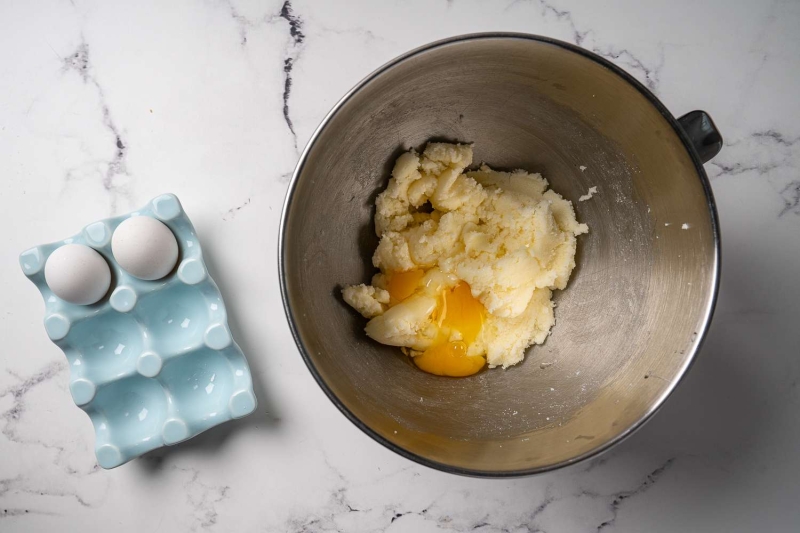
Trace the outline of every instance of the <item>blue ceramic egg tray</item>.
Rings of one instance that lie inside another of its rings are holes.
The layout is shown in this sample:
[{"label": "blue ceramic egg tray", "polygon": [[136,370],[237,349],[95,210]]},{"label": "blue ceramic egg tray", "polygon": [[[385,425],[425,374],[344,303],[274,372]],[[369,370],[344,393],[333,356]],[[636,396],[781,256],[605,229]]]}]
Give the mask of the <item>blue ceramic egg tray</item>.
[{"label": "blue ceramic egg tray", "polygon": [[[227,322],[226,310],[217,286],[208,274],[194,229],[176,196],[166,194],[156,198],[139,211],[99,221],[86,226],[81,233],[65,240],[33,248],[20,254],[20,263],[25,275],[37,286],[46,303],[44,326],[51,340],[64,351],[70,365],[70,389],[74,402],[90,416],[96,433],[95,453],[102,468],[113,468],[156,448],[181,442],[221,423],[253,412],[256,406],[250,371],[242,351],[232,339]],[[154,281],[145,281],[129,275],[115,262],[111,249],[111,237],[118,224],[132,216],[151,216],[165,223],[176,237],[179,247],[178,267],[164,278]],[[45,283],[44,266],[50,254],[59,247],[68,243],[84,244],[98,251],[108,263],[112,273],[111,288],[104,298],[92,305],[75,305],[57,298]]]}]

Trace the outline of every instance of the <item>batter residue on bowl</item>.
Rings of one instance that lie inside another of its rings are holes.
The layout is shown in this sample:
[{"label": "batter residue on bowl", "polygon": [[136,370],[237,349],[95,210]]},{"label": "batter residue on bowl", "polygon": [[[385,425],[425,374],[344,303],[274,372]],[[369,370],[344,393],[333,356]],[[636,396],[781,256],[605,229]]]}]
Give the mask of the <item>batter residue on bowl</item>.
[{"label": "batter residue on bowl", "polygon": [[477,372],[486,364],[506,368],[521,361],[528,346],[543,343],[554,323],[552,290],[565,288],[575,264],[576,236],[588,232],[588,227],[576,221],[572,203],[548,188],[548,182],[539,174],[530,174],[524,171],[498,172],[484,165],[478,170],[464,172],[472,163],[472,146],[459,144],[429,143],[421,155],[412,150],[397,158],[389,184],[376,200],[375,228],[380,241],[372,260],[380,272],[373,277],[371,285],[353,285],[342,290],[345,301],[369,320],[365,333],[380,343],[402,347],[418,367],[427,372],[447,376],[467,376]]}]

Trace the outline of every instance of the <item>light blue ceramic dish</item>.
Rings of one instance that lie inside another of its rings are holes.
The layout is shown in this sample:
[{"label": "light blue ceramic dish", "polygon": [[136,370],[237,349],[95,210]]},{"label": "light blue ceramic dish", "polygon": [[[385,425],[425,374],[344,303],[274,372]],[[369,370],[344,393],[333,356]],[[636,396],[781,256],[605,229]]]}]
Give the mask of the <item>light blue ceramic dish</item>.
[{"label": "light blue ceramic dish", "polygon": [[[227,322],[226,310],[217,286],[207,273],[199,243],[193,227],[176,196],[166,194],[156,198],[138,211],[93,223],[71,238],[27,250],[20,255],[20,264],[25,274],[40,290],[46,305],[44,324],[50,339],[64,351],[70,366],[70,388],[73,399],[90,417],[96,432],[95,451],[100,467],[113,468],[158,447],[175,444],[228,420],[245,416],[256,408],[250,372],[242,351],[232,339]],[[132,216],[151,216],[167,224],[179,243],[178,267],[163,279],[145,282],[128,274],[115,262],[111,249],[111,237],[118,224]],[[111,289],[99,302],[86,306],[71,304],[56,297],[45,283],[44,267],[48,257],[56,248],[69,243],[89,245],[107,260],[112,273]]]}]

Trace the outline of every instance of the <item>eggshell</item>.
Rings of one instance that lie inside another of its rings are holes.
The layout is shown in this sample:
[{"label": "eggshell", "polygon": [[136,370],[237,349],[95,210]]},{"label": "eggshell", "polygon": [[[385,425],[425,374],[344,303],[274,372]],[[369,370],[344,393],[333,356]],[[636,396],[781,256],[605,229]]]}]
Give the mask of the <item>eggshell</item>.
[{"label": "eggshell", "polygon": [[79,305],[90,305],[101,299],[106,293],[110,285],[111,277],[110,269],[105,259],[95,250],[87,246],[79,244],[66,244],[56,249],[48,258],[44,270],[46,283],[55,295],[65,301]]},{"label": "eggshell", "polygon": [[134,216],[123,221],[114,231],[111,244],[114,257],[120,267],[130,274],[140,279],[147,280],[154,280],[161,279],[172,271],[178,259],[178,245],[175,237],[167,226],[154,218],[147,216]]}]

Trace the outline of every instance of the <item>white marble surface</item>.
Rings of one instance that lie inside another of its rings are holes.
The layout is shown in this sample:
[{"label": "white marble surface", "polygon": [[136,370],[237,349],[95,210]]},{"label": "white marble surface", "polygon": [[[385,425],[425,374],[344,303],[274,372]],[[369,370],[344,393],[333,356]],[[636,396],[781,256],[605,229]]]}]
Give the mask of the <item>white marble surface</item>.
[{"label": "white marble surface", "polygon": [[[0,4],[0,253],[2,358],[0,369],[0,531],[433,531],[526,532],[796,531],[800,524],[800,415],[800,175],[800,31],[800,4],[796,1],[705,2],[664,0],[603,3],[570,0],[359,2],[202,0],[123,2],[77,0],[7,0]],[[692,371],[663,409],[641,432],[598,460],[534,478],[498,481],[459,478],[420,467],[380,447],[342,417],[312,380],[291,339],[280,304],[275,260],[278,219],[288,179],[300,150],[324,114],[346,90],[378,65],[411,48],[445,36],[484,30],[511,30],[543,34],[580,44],[612,59],[648,85],[676,115],[701,107],[713,116],[726,139],[726,149],[707,167],[719,207],[723,239],[722,290],[711,333]],[[177,192],[195,223],[229,307],[234,333],[250,360],[261,402],[258,414],[180,446],[106,473],[95,466],[91,422],[70,400],[64,355],[44,335],[41,297],[18,269],[17,254],[30,246],[68,236],[89,221],[134,208],[163,191]]]}]

